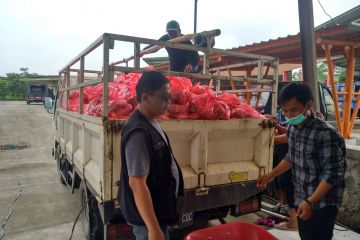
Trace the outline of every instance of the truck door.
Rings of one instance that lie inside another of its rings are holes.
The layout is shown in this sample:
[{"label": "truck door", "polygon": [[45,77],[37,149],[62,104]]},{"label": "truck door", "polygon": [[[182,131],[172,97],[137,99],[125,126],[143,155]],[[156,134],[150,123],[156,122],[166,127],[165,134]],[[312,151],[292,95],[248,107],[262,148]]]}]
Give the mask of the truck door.
[{"label": "truck door", "polygon": [[[326,115],[324,115],[327,121],[336,121],[335,108],[334,101],[331,93],[329,88],[328,88],[324,86],[321,87],[322,91],[323,98],[323,104],[325,107],[325,111]],[[340,107],[339,110],[340,111],[341,111]]]}]

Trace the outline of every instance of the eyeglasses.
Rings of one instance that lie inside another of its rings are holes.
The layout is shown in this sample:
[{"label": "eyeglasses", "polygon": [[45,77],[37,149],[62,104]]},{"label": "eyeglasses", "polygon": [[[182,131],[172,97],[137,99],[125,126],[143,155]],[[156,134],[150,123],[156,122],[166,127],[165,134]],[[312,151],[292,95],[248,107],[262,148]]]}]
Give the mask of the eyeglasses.
[{"label": "eyeglasses", "polygon": [[170,94],[161,95],[153,94],[153,96],[155,96],[162,100],[162,101],[167,102],[171,102],[171,98],[172,99]]}]

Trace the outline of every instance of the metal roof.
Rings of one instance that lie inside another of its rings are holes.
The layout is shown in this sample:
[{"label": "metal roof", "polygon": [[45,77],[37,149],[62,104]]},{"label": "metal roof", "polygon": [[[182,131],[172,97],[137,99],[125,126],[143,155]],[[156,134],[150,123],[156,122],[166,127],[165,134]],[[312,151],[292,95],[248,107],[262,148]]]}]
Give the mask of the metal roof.
[{"label": "metal roof", "polygon": [[[284,37],[280,37],[276,39],[271,39],[257,43],[237,47],[230,49],[232,50],[246,53],[250,53],[273,56],[279,58],[280,64],[289,63],[301,63],[301,55],[300,34],[290,35]],[[360,14],[360,5],[315,28],[315,39],[320,38],[325,39],[360,42],[360,21],[358,27],[357,24]],[[243,59],[216,54],[218,55],[211,55],[210,60],[210,68],[238,63],[245,60]],[[331,50],[332,56],[344,56],[344,47],[333,46]],[[321,46],[317,44],[316,49],[317,57],[318,59],[325,58],[325,53]],[[167,63],[156,66],[159,69],[167,69],[168,65]],[[360,50],[358,47],[355,52],[355,56],[360,56]],[[356,61],[356,69],[359,70],[359,61]],[[232,70],[245,70],[240,68]]]},{"label": "metal roof", "polygon": [[[320,25],[315,28],[315,30],[320,29],[324,29],[336,26],[343,25],[347,26],[350,30],[356,31],[360,32],[360,5],[357,6],[342,14]],[[347,64],[347,59],[344,57],[343,57],[333,60],[335,65],[340,66],[345,68]],[[357,56],[355,63],[355,67],[356,71],[360,71],[360,55],[358,58]],[[359,41],[359,39],[356,40]]]},{"label": "metal roof", "polygon": [[358,30],[359,32],[360,28],[360,5],[357,6],[330,20],[316,27],[315,30],[319,29],[332,27],[341,25],[345,25],[351,28],[354,28]]},{"label": "metal roof", "polygon": [[[281,63],[301,63],[301,55],[300,34],[296,35],[290,35],[286,37],[276,39],[272,39],[265,42],[256,43],[251,45],[241,46],[231,49],[233,50],[243,52],[249,52],[257,54],[268,55],[278,57]],[[315,30],[315,39],[319,38],[326,39],[348,41],[356,42],[360,42],[360,31],[356,31],[352,29],[350,29],[345,25],[340,25],[327,28],[323,28]],[[332,56],[338,56],[344,54],[344,47],[334,46],[331,50]],[[317,58],[325,58],[325,53],[321,46],[317,44],[316,49]],[[356,48],[356,56],[360,56],[360,50]],[[237,59],[224,59],[224,61],[231,62]]]},{"label": "metal roof", "polygon": [[152,66],[161,65],[159,64],[169,63],[169,58],[167,57],[151,57],[147,58],[143,58],[143,59],[148,65]]}]

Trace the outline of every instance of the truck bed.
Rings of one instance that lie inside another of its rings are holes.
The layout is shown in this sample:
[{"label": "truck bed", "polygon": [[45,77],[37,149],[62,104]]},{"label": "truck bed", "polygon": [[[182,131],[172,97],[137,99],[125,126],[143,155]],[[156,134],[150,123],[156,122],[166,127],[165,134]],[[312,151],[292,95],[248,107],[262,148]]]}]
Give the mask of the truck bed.
[{"label": "truck bed", "polygon": [[[274,129],[272,121],[267,119],[233,119],[229,120],[166,120],[158,121],[168,135],[176,158],[183,172],[185,189],[195,189],[256,180],[260,174],[268,173],[272,168],[272,156]],[[120,178],[121,159],[120,154],[121,130],[126,120],[104,120],[98,117],[86,116],[60,109],[57,118],[59,128],[56,137],[59,141],[62,152],[66,154],[81,178],[86,180],[88,185],[98,199],[102,201],[110,201],[116,199],[118,187],[117,183]]]}]

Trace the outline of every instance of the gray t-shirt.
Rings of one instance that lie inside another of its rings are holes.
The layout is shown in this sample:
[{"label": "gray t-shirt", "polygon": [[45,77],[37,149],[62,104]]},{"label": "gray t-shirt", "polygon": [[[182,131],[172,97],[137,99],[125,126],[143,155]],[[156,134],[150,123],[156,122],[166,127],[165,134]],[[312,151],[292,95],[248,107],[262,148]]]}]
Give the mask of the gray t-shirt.
[{"label": "gray t-shirt", "polygon": [[[145,176],[149,174],[150,164],[150,158],[147,150],[146,143],[145,138],[146,140],[145,132],[137,131],[129,137],[125,150],[127,168],[129,176]],[[178,169],[175,162],[175,160],[172,156],[172,167],[171,165],[172,174],[176,182],[175,195],[177,196],[179,185],[179,174]],[[161,135],[166,143],[168,144],[165,135],[160,126],[158,122],[154,120],[149,120],[149,121]]]}]

